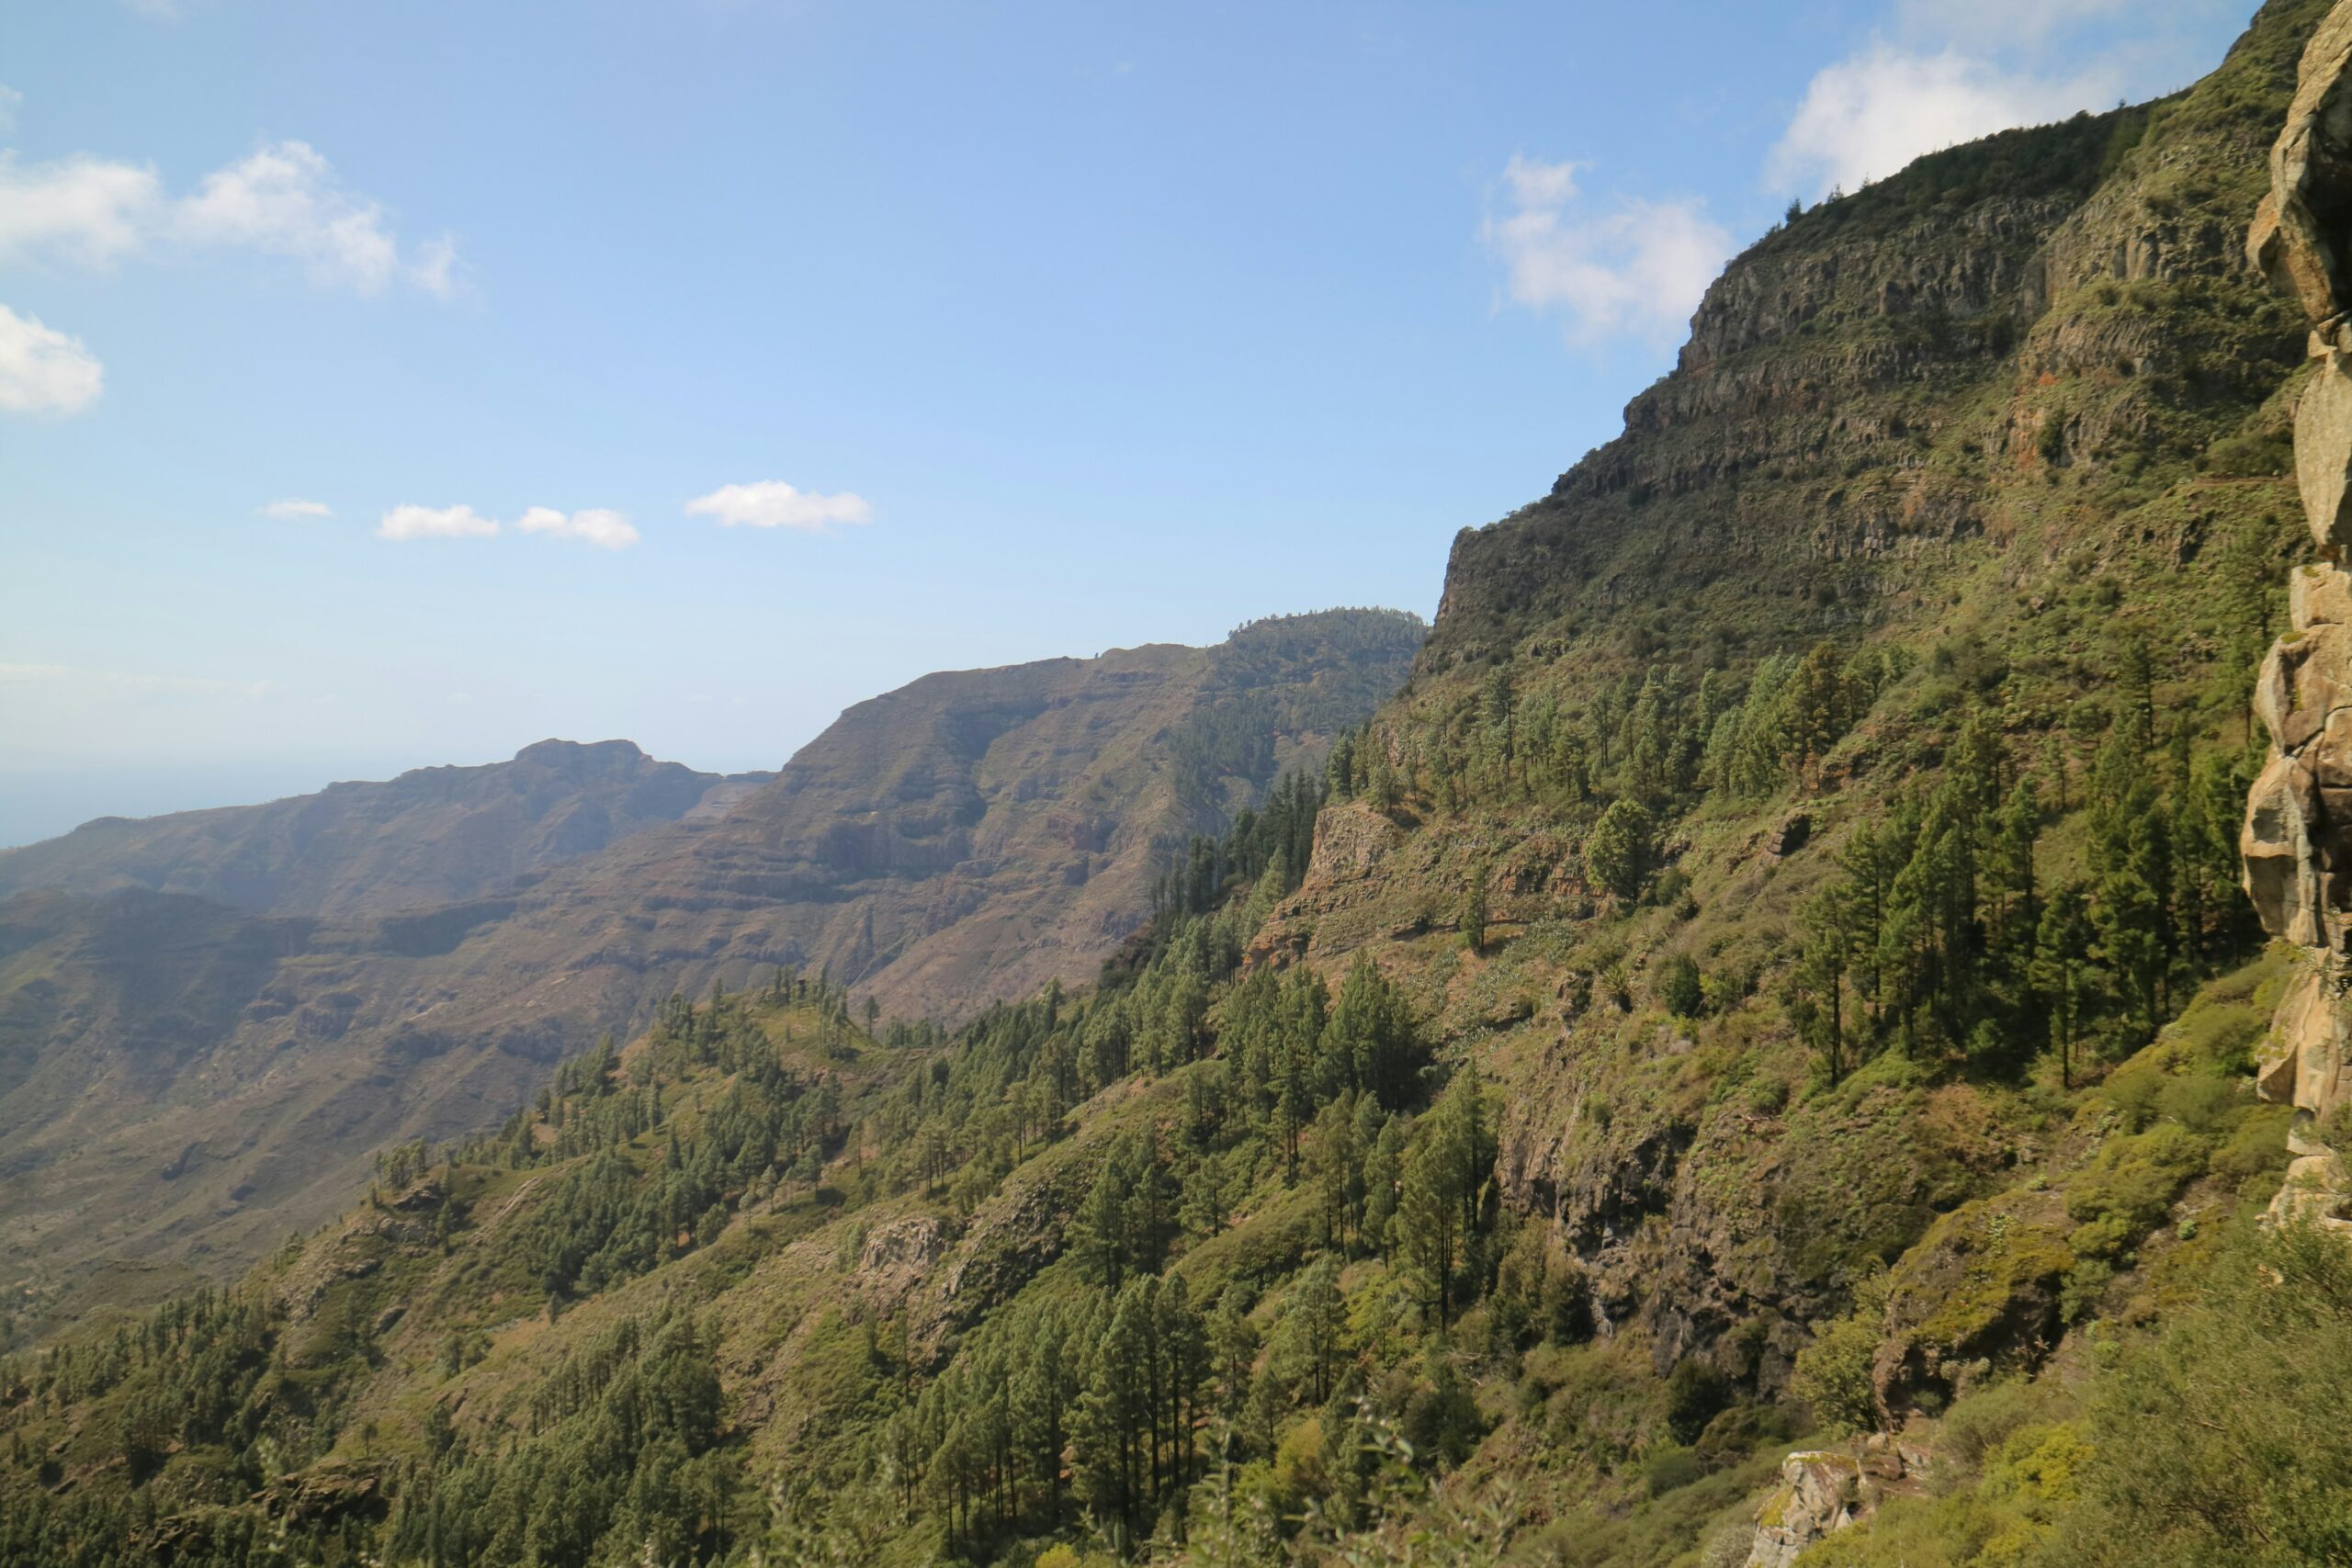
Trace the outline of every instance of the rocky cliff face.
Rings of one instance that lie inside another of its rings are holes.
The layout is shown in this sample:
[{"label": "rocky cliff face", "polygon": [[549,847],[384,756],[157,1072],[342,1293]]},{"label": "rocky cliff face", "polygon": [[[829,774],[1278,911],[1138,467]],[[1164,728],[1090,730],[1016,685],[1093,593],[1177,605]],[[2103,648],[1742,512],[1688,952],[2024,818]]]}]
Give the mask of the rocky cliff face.
[{"label": "rocky cliff face", "polygon": [[2257,681],[2254,705],[2271,739],[2268,760],[2251,794],[2241,843],[2247,888],[2270,934],[2302,950],[2303,961],[2280,1006],[2258,1062],[2258,1091],[2298,1111],[2290,1144],[2296,1158],[2273,1213],[2301,1212],[2328,1225],[2352,1229],[2352,1188],[2346,1185],[2333,1114],[2352,1098],[2352,974],[2346,963],[2352,947],[2352,576],[2344,570],[2352,525],[2346,504],[2352,483],[2352,365],[2346,247],[2352,247],[2352,4],[2341,4],[2324,20],[2302,58],[2298,89],[2270,161],[2272,182],[2248,237],[2249,257],[2311,317],[2312,371],[2298,403],[2294,440],[2298,489],[2321,561],[2297,569],[2290,579],[2290,629],[2270,650]]},{"label": "rocky cliff face", "polygon": [[[2278,390],[2302,357],[2306,324],[2246,262],[2245,239],[2318,0],[2273,0],[2209,80],[2159,104],[1988,138],[1805,214],[1736,259],[1706,297],[1677,369],[1632,402],[1624,434],[1564,473],[1544,499],[1454,541],[1441,612],[1413,685],[1374,725],[1400,776],[1451,749],[1468,772],[1439,792],[1426,765],[1393,810],[1358,805],[1325,815],[1313,871],[1259,940],[1261,958],[1340,969],[1363,951],[1411,983],[1440,1029],[1499,1086],[1501,1189],[1577,1257],[1605,1322],[1644,1333],[1661,1371],[1695,1354],[1777,1388],[1813,1321],[1838,1303],[1839,1260],[1925,1248],[1887,1395],[1949,1390],[1961,1365],[2030,1366],[2048,1351],[2056,1301],[2046,1215],[1976,1209],[2047,1145],[2007,1108],[1966,1083],[1822,1095],[1766,1063],[1789,1027],[1774,1002],[1814,896],[1833,880],[1851,831],[1903,793],[1929,791],[1959,714],[1973,702],[1994,715],[2018,767],[2080,793],[2108,707],[2105,638],[2128,619],[2165,653],[2167,692],[2194,705],[2231,649],[2212,610],[2222,540],[2275,560],[2295,487],[2284,458],[2294,404]],[[1660,830],[1653,858],[1688,895],[1630,907],[1596,887],[1581,853],[1591,809],[1531,795],[1486,756],[1488,698],[1566,715],[1661,671],[1684,683],[1824,640],[1911,649],[1928,668],[1788,795],[1709,801]],[[1966,1323],[1935,1319],[1935,1280],[1967,1276],[1984,1229],[2031,1240]],[[1725,987],[1705,1024],[1676,1021],[1658,1003],[1656,964],[1685,953]],[[2300,580],[2296,647],[2322,645],[2349,596],[2324,574]],[[2335,712],[2329,687],[2278,699],[2313,734]],[[1498,940],[1464,953],[1457,924],[1475,888]],[[2200,744],[2233,742],[2245,719],[2237,705],[2193,718]],[[2316,816],[2326,805],[2317,775],[2279,810]],[[1811,829],[1792,846],[1781,829],[1796,810]],[[2043,874],[2079,875],[2060,848]]]},{"label": "rocky cliff face", "polygon": [[[1457,536],[1424,668],[1431,674],[1491,659],[1562,656],[1606,623],[1623,637],[1642,616],[1655,617],[1640,640],[1669,648],[1704,626],[1736,648],[1886,624],[1908,616],[1968,544],[2107,547],[2036,488],[2199,450],[2272,394],[2299,351],[2302,329],[2280,302],[2257,297],[2240,249],[2275,124],[2265,95],[2232,88],[2001,135],[1922,159],[1897,176],[1809,211],[1733,261],[1700,306],[1676,370],[1628,405],[1624,432],[1561,475],[1550,494],[1498,523]],[[2290,79],[2304,3],[2266,6],[2227,68],[2242,81]]]}]

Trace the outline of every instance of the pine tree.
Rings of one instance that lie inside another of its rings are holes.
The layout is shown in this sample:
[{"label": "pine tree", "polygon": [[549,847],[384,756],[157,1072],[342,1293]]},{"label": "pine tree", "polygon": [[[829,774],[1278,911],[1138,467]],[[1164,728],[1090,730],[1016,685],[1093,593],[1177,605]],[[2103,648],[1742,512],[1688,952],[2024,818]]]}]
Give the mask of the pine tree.
[{"label": "pine tree", "polygon": [[1458,1072],[1423,1125],[1405,1163],[1397,1216],[1411,1267],[1423,1281],[1429,1303],[1442,1327],[1451,1322],[1467,1242],[1475,1233],[1489,1156],[1485,1141],[1483,1096],[1474,1072],[1466,1067]]},{"label": "pine tree", "polygon": [[1300,1275],[1282,1321],[1282,1350],[1293,1381],[1308,1404],[1321,1404],[1332,1396],[1346,1348],[1346,1308],[1339,1285],[1338,1258],[1326,1251]]},{"label": "pine tree", "polygon": [[2072,1089],[2074,1054],[2090,1005],[2090,978],[2088,965],[2095,936],[2086,897],[2079,885],[2072,884],[2054,891],[2046,901],[2038,927],[2029,980],[2046,1020],[2049,1043],[2058,1055],[2063,1088]]}]

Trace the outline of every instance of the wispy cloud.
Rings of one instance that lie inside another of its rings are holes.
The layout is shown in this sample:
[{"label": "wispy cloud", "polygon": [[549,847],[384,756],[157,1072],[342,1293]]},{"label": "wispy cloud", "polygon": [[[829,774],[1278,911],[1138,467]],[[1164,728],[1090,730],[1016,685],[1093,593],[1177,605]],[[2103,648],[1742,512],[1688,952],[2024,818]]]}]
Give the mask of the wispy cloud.
[{"label": "wispy cloud", "polygon": [[523,532],[586,543],[605,549],[616,550],[637,543],[641,536],[619,511],[591,509],[566,513],[554,508],[531,507],[518,520],[517,526]]},{"label": "wispy cloud", "polygon": [[[503,525],[497,519],[482,515],[468,503],[437,508],[411,503],[395,506],[383,513],[376,532],[379,537],[394,541],[491,537],[501,533]],[[641,536],[622,513],[607,509],[586,509],[567,513],[556,508],[537,506],[528,508],[514,525],[520,532],[586,544],[607,550],[616,550],[637,543]],[[316,505],[307,502],[278,504]]]},{"label": "wispy cloud", "polygon": [[379,204],[341,188],[327,160],[304,142],[288,141],[264,146],[243,159],[209,175],[175,212],[175,228],[194,243],[236,246],[299,260],[319,282],[345,284],[363,293],[374,293],[401,278],[432,294],[447,295],[453,248],[445,237],[404,260]]},{"label": "wispy cloud", "polygon": [[685,503],[686,514],[712,516],[722,526],[741,525],[767,529],[781,527],[820,533],[835,525],[862,525],[871,522],[872,507],[865,498],[854,492],[821,493],[804,491],[784,481],[769,480],[727,485]]},{"label": "wispy cloud", "polygon": [[79,340],[0,305],[0,411],[20,414],[72,415],[96,402],[104,388],[103,365]]},{"label": "wispy cloud", "polygon": [[96,267],[139,254],[187,254],[209,250],[238,250],[296,260],[316,282],[373,295],[398,282],[440,299],[454,293],[458,276],[455,243],[446,235],[403,249],[381,204],[344,187],[326,158],[304,141],[273,141],[208,175],[185,197],[170,199],[153,167],[82,153],[42,164],[24,164],[12,152],[0,152],[0,259]]},{"label": "wispy cloud", "polygon": [[0,134],[13,130],[17,118],[24,101],[22,92],[0,84]]},{"label": "wispy cloud", "polygon": [[478,514],[471,506],[462,504],[438,509],[414,504],[401,504],[386,512],[379,520],[377,536],[391,541],[409,541],[432,538],[491,537],[499,532],[499,523]]},{"label": "wispy cloud", "polygon": [[258,514],[275,519],[295,521],[332,517],[332,509],[322,502],[297,498],[285,498],[272,502],[258,509]]},{"label": "wispy cloud", "polygon": [[1652,200],[1624,195],[1596,203],[1586,198],[1580,182],[1589,165],[1572,162],[1547,163],[1514,154],[1498,181],[1505,209],[1483,224],[1484,242],[1505,265],[1507,295],[1515,305],[1565,318],[1571,339],[1589,344],[1626,336],[1652,343],[1669,342],[1685,329],[1693,310],[1733,248],[1729,232],[1706,216],[1703,203],[1696,198]]}]

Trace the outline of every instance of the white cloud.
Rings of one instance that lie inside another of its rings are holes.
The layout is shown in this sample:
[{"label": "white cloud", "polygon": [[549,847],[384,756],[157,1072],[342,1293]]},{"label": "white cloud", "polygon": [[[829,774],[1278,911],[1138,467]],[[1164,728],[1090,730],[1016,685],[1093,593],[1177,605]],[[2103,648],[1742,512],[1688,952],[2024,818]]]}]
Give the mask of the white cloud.
[{"label": "white cloud", "polygon": [[1679,333],[1734,247],[1727,231],[1705,217],[1702,203],[1695,199],[1651,200],[1621,197],[1596,212],[1582,203],[1577,176],[1584,166],[1574,163],[1545,164],[1515,154],[1502,173],[1510,211],[1484,224],[1483,238],[1506,266],[1508,293],[1512,302],[1533,310],[1564,312],[1572,336],[1587,344],[1621,335],[1668,343]]},{"label": "white cloud", "polygon": [[469,504],[435,509],[414,504],[400,504],[383,514],[377,531],[378,536],[390,540],[401,541],[427,538],[490,537],[499,532],[498,522],[478,515]]},{"label": "white cloud", "polygon": [[453,237],[444,233],[420,246],[408,270],[410,280],[418,288],[438,299],[447,299],[455,292],[456,244]]},{"label": "white cloud", "polygon": [[22,92],[0,84],[0,133],[13,130],[17,114],[23,103]]},{"label": "white cloud", "polygon": [[709,515],[723,526],[783,527],[818,533],[835,524],[859,525],[871,522],[872,510],[868,501],[852,491],[825,494],[801,491],[787,482],[772,480],[741,484],[730,484],[685,503],[687,515]]},{"label": "white cloud", "polygon": [[1770,176],[1778,188],[1826,192],[1835,186],[1855,190],[1868,180],[1891,175],[1920,155],[2008,128],[2059,120],[2081,108],[2115,102],[2120,82],[2112,71],[2096,62],[2085,73],[2060,80],[2001,69],[1948,48],[1932,53],[1908,51],[1881,42],[1817,73],[1770,162]]},{"label": "white cloud", "polygon": [[566,513],[549,507],[531,507],[521,516],[516,526],[523,532],[547,535],[559,539],[575,540],[615,551],[639,541],[640,535],[623,514],[613,510],[593,509]]},{"label": "white cloud", "polygon": [[1579,193],[1576,176],[1589,164],[1573,161],[1547,164],[1515,152],[1506,165],[1503,176],[1515,204],[1521,208],[1561,208]]},{"label": "white cloud", "polygon": [[332,509],[322,502],[298,498],[282,498],[257,509],[260,515],[280,520],[301,521],[333,516]]},{"label": "white cloud", "polygon": [[380,206],[341,189],[327,161],[307,143],[290,141],[264,146],[243,159],[205,176],[196,192],[180,203],[175,219],[179,231],[196,243],[243,246],[302,261],[320,282],[345,282],[364,294],[377,292],[403,272],[397,243],[385,227]]},{"label": "white cloud", "polygon": [[299,260],[316,281],[373,294],[398,281],[441,298],[455,288],[455,243],[445,235],[403,252],[379,204],[342,187],[326,158],[303,141],[273,142],[206,175],[185,198],[168,200],[153,168],[83,154],[29,166],[0,152],[0,259],[54,259],[100,265],[136,253],[212,248],[239,249]]},{"label": "white cloud", "polygon": [[141,246],[155,223],[162,208],[161,185],[153,169],[78,154],[44,164],[22,165],[12,152],[0,151],[0,260],[24,259],[51,253],[86,265],[102,265]]},{"label": "white cloud", "polygon": [[2234,32],[2245,15],[2243,0],[1896,0],[1885,12],[1888,32],[1817,73],[1770,162],[1770,179],[1779,189],[1821,191],[1891,175],[1923,153],[2013,127],[2039,124],[2155,96],[2189,82],[2209,64],[2215,38]]},{"label": "white cloud", "polygon": [[19,413],[67,415],[81,412],[96,401],[103,390],[104,371],[100,361],[78,340],[0,305],[0,411]]}]

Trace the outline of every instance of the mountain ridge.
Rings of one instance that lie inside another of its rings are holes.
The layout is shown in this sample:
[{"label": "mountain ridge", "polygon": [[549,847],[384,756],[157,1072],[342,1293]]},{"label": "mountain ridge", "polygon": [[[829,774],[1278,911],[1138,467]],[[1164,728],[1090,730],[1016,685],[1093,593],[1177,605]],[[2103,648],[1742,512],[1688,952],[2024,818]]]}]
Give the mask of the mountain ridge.
[{"label": "mountain ridge", "polygon": [[[1077,660],[942,674],[858,707],[718,815],[683,814],[456,901],[332,917],[251,915],[187,895],[123,887],[97,896],[28,889],[0,908],[0,1264],[24,1315],[46,1323],[100,1259],[141,1257],[157,1280],[231,1269],[340,1208],[374,1145],[418,1135],[455,1137],[503,1113],[557,1061],[604,1031],[634,1032],[672,991],[745,985],[782,964],[830,972],[906,1021],[1091,975],[1148,913],[1149,887],[1171,845],[1221,824],[1293,765],[1319,766],[1323,747],[1400,682],[1422,633],[1418,619],[1385,612],[1337,612],[1262,623],[1206,651],[1168,645]],[[141,953],[170,957],[177,991],[141,981]]]},{"label": "mountain ridge", "polygon": [[[158,1541],[225,1557],[266,1529],[400,1562],[829,1562],[1096,1564],[1546,1561],[1585,1568],[1969,1563],[1974,1568],[2266,1568],[2339,1551],[2347,1497],[2335,1410],[2352,1382],[2352,1270],[2313,1234],[2259,1222],[2285,1179],[2291,1110],[2256,1098],[2251,1072],[2295,963],[2265,946],[2238,884],[2251,671],[2279,615],[2279,567],[2307,555],[2285,439],[2303,385],[2302,326],[2242,257],[2319,0],[2268,0],[2213,73],[2157,104],[1987,139],[1803,214],[1735,263],[1628,432],[1513,518],[1456,536],[1441,615],[1406,686],[1331,744],[1325,781],[1188,846],[1154,913],[1088,989],[1047,984],[939,1036],[871,1036],[835,976],[786,972],[662,1007],[635,1041],[571,1055],[492,1137],[388,1151],[370,1202],[265,1263],[237,1292],[0,1369],[0,1419],[25,1447],[0,1482],[27,1508],[18,1540],[88,1543],[92,1568]],[[859,887],[876,867],[967,863],[987,770],[880,769],[888,813],[836,844],[729,819],[736,873]],[[1163,753],[1198,801],[1274,726],[1202,723]],[[986,715],[925,731],[929,759],[993,750]],[[254,1430],[302,1462],[265,1476]]]},{"label": "mountain ridge", "polygon": [[525,747],[505,763],[416,768],[382,782],[349,781],[266,803],[179,812],[141,818],[102,816],[54,839],[0,852],[0,897],[38,886],[96,894],[129,886],[198,895],[256,914],[359,915],[482,896],[515,878],[598,851],[646,827],[719,810],[772,773],[708,774],[652,759],[629,740],[579,743],[551,739]]}]

